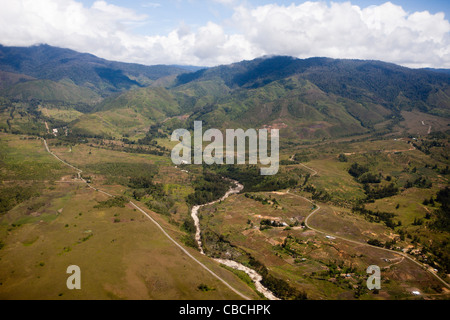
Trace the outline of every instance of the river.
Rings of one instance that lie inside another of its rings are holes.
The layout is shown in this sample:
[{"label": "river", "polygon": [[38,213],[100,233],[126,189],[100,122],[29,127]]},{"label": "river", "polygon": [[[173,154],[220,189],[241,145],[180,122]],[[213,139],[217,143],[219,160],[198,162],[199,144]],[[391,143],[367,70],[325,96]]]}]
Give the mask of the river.
[{"label": "river", "polygon": [[[243,265],[233,260],[223,259],[217,259],[216,257],[215,261],[224,265],[232,268],[237,270],[244,271],[251,279],[254,282],[256,290],[264,295],[267,299],[272,300],[280,300],[271,291],[266,288],[261,284],[262,276],[254,270]],[[236,194],[243,190],[244,186],[236,181],[232,181],[236,185],[234,188],[232,187],[227,191],[223,197],[215,201],[205,204],[201,205],[197,205],[192,208],[191,215],[194,221],[196,229],[195,239],[197,242],[201,254],[205,255],[202,245],[200,224],[198,214],[199,209],[205,206],[211,205],[224,200],[233,194]]]}]

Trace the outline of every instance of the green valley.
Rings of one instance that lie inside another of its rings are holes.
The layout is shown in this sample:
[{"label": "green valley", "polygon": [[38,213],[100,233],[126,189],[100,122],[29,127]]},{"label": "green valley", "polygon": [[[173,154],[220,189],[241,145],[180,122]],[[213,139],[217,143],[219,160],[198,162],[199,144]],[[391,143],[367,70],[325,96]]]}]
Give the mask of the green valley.
[{"label": "green valley", "polygon": [[[26,49],[1,47],[0,131],[0,299],[142,299],[207,300],[266,299],[247,274],[217,261],[227,258],[259,273],[262,285],[282,300],[448,300],[450,296],[449,162],[450,124],[450,75],[426,69],[411,69],[378,61],[317,58],[305,59],[275,56],[194,71],[172,66],[149,67],[111,62],[91,56],[48,46],[39,46]],[[280,170],[275,176],[260,176],[259,165],[176,165],[171,161],[172,131],[181,128],[194,132],[194,121],[202,121],[204,129],[280,129]],[[83,290],[73,292],[66,287],[66,266],[79,264],[83,275]],[[369,290],[366,285],[368,265],[381,267],[381,289]],[[234,180],[243,185],[243,190],[221,200],[229,188],[236,187]],[[198,204],[198,226],[191,212]],[[13,65],[8,57],[22,61]]]}]

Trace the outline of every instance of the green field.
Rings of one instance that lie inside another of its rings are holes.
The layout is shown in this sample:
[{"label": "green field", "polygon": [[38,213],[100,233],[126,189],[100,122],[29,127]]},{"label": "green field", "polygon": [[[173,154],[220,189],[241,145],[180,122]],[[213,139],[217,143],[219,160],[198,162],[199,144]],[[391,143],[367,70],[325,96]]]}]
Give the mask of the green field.
[{"label": "green field", "polygon": [[[362,244],[375,238],[383,243],[395,241],[396,247],[413,255],[422,250],[425,239],[432,239],[437,243],[447,240],[449,236],[426,226],[436,220],[434,213],[436,206],[424,205],[423,201],[432,197],[447,183],[447,176],[439,173],[432,165],[442,168],[445,163],[409,147],[405,141],[371,141],[361,153],[361,142],[344,142],[312,149],[302,148],[298,153],[309,156],[307,162],[282,166],[280,174],[295,173],[299,180],[294,188],[275,191],[247,192],[230,197],[224,202],[202,208],[200,215],[205,250],[209,255],[220,256],[228,251],[238,261],[248,265],[250,256],[264,264],[272,277],[284,281],[297,290],[306,292],[309,299],[409,299],[411,290],[418,290],[428,297],[445,298],[441,285],[432,275],[398,254],[344,240],[348,239]],[[170,242],[150,220],[129,206],[98,206],[109,198],[76,180],[76,172],[46,152],[42,140],[3,133],[0,137],[2,194],[10,198],[14,188],[24,192],[1,214],[0,295],[3,299],[15,298],[74,299],[228,299],[237,297],[207,272],[199,272],[199,266]],[[55,139],[48,144],[58,157],[82,170],[82,176],[98,188],[118,196],[122,195],[139,203],[180,243],[244,294],[260,298],[245,276],[221,267],[207,258],[198,254],[192,240],[190,209],[185,200],[194,190],[196,178],[203,172],[192,167],[190,173],[182,172],[165,156],[122,152],[123,145],[93,140],[82,143],[62,143]],[[366,196],[363,185],[348,173],[350,165],[357,162],[383,177],[389,176],[402,189],[395,195],[364,204],[367,210],[393,213],[397,227],[390,228],[382,222],[374,222],[352,210],[352,205]],[[365,269],[371,263],[384,268],[383,290],[377,295],[364,289]],[[65,268],[72,264],[80,265],[83,273],[83,290],[78,292],[65,288]],[[432,183],[432,187],[414,186],[404,189],[404,184],[425,175]],[[309,224],[324,233],[319,233],[304,227],[305,218],[316,208],[308,199],[312,199],[322,208],[309,219]],[[150,180],[155,187],[151,192],[129,182],[142,178]],[[444,268],[441,261],[431,252],[435,267]],[[420,225],[415,224],[428,213],[430,218]],[[338,156],[346,151],[346,161],[340,161]],[[199,290],[201,284],[213,290]],[[279,224],[266,226],[267,221]],[[338,236],[329,239],[325,235]],[[420,254],[416,258],[424,262]]]},{"label": "green field", "polygon": [[[105,195],[88,188],[85,184],[73,180],[75,171],[60,163],[46,151],[41,140],[24,140],[20,137],[2,134],[1,139],[2,155],[2,176],[9,179],[18,178],[13,183],[29,183],[39,191],[1,216],[0,284],[0,298],[5,299],[219,299],[236,299],[240,298],[184,254],[165,237],[151,221],[131,207],[96,208],[99,203],[108,199]],[[192,254],[241,292],[253,298],[259,298],[255,293],[230,272],[201,256],[194,250],[187,248]],[[71,263],[80,266],[82,273],[82,291],[71,291],[64,285],[67,278],[66,269]],[[157,215],[153,217],[162,224],[172,237],[181,241],[184,233]],[[111,174],[110,168],[97,165],[103,160],[100,156],[91,164],[106,177]],[[104,189],[120,194],[123,187],[112,185]],[[158,162],[136,154],[143,164]],[[213,290],[205,292],[198,288],[204,283]],[[104,151],[106,157],[113,161],[115,153]],[[3,180],[1,191],[5,189],[13,182]],[[22,147],[13,151],[7,148],[18,144]],[[80,162],[88,166],[89,159],[80,158]],[[128,164],[137,160],[128,157]],[[121,153],[116,152],[117,159]]]}]

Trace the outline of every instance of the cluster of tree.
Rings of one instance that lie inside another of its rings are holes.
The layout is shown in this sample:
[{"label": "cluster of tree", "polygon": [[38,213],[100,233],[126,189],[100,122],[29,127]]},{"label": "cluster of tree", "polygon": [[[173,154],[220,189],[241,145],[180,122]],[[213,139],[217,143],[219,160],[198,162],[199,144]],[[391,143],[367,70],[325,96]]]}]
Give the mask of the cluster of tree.
[{"label": "cluster of tree", "polygon": [[357,163],[353,163],[350,167],[348,171],[348,173],[357,179],[363,174],[369,171],[369,168],[365,166],[361,165]]},{"label": "cluster of tree", "polygon": [[345,273],[345,274],[354,273],[357,271],[357,268],[351,264],[347,265],[344,261],[331,260],[325,263],[325,265],[329,268],[327,269],[329,270],[325,271],[328,276],[331,277]]},{"label": "cluster of tree", "polygon": [[429,241],[424,243],[422,249],[422,253],[429,253],[427,256],[427,264],[439,270],[444,274],[450,273],[450,242],[445,239],[441,241],[433,241],[430,245]]},{"label": "cluster of tree", "polygon": [[441,189],[436,196],[436,202],[440,203],[440,208],[434,211],[437,218],[430,226],[435,229],[450,232],[450,188],[446,187],[445,189]]},{"label": "cluster of tree", "polygon": [[396,223],[392,220],[395,216],[395,214],[387,212],[375,211],[370,210],[365,208],[366,207],[362,204],[357,204],[352,208],[352,212],[362,214],[368,221],[373,222],[378,222],[376,223],[384,222],[386,226],[393,229],[398,226],[400,222]]},{"label": "cluster of tree", "polygon": [[229,259],[233,260],[246,254],[246,252],[240,248],[232,244],[223,234],[219,234],[210,229],[211,228],[206,227],[202,231],[201,235],[202,239],[203,248],[209,256],[218,257],[224,257],[224,254]]},{"label": "cluster of tree", "polygon": [[418,177],[418,178],[411,182],[409,179],[405,184],[404,187],[406,189],[414,187],[421,188],[431,188],[433,183],[426,178],[422,177]]},{"label": "cluster of tree", "polygon": [[290,160],[282,159],[284,160],[280,160],[280,165],[293,165],[298,164],[301,162],[294,160]]},{"label": "cluster of tree", "polygon": [[[444,168],[439,170],[439,174],[440,173],[444,175],[446,175],[450,173],[450,169],[448,165]],[[448,158],[447,159],[448,161]]]},{"label": "cluster of tree", "polygon": [[103,163],[99,163],[89,164],[85,166],[85,171],[105,176],[110,183],[117,183],[129,187],[130,179],[137,179],[141,178],[148,179],[152,179],[155,174],[156,174],[158,169],[156,165],[143,162],[142,163],[134,162],[136,163],[118,162],[105,162]]},{"label": "cluster of tree", "polygon": [[[40,103],[39,101],[32,99],[34,100],[28,101],[27,100],[27,104],[26,113],[39,119],[42,117],[42,112],[38,110]],[[21,114],[22,118],[23,117],[27,114]]]},{"label": "cluster of tree", "polygon": [[338,159],[340,162],[348,162],[348,159],[346,155],[344,154],[339,154]]},{"label": "cluster of tree", "polygon": [[160,214],[166,215],[170,215],[170,210],[175,206],[175,200],[169,195],[168,195],[164,189],[164,185],[159,183],[154,183],[151,177],[140,176],[136,177],[131,177],[127,186],[133,189],[133,198],[139,201],[146,197],[150,197],[146,203],[149,209]]},{"label": "cluster of tree", "polygon": [[15,187],[8,187],[0,189],[0,214],[6,212],[10,210],[17,205],[33,197],[38,197],[39,195],[35,188],[31,187],[13,186]]},{"label": "cluster of tree", "polygon": [[412,224],[414,226],[418,226],[423,225],[423,219],[419,218],[415,217],[417,218],[414,218],[414,220]]},{"label": "cluster of tree", "polygon": [[202,175],[193,182],[194,193],[188,195],[186,200],[188,204],[192,206],[197,205],[205,204],[216,200],[221,198],[228,190],[230,186],[230,182],[227,180],[222,178],[220,175],[210,172],[204,170]]},{"label": "cluster of tree", "polygon": [[[170,153],[168,149],[162,146],[156,145],[155,144],[155,148],[151,148],[146,146],[140,145],[137,147],[133,147],[131,146],[137,144],[133,141],[127,141],[133,143],[131,143],[131,144],[127,146],[123,146],[116,144],[112,143],[108,145],[108,144],[103,143],[102,145],[105,149],[116,150],[128,153],[144,154],[148,154],[160,156],[169,155]],[[126,141],[128,139],[121,139]]]},{"label": "cluster of tree", "polygon": [[269,198],[266,198],[261,196],[248,193],[245,193],[245,197],[262,203],[263,205],[270,204],[279,205],[278,201],[274,198],[271,198],[269,195]]},{"label": "cluster of tree", "polygon": [[[448,164],[445,168],[441,169],[439,168],[437,164],[433,165],[435,166],[428,165],[430,164],[425,164],[424,168],[430,168],[435,171],[442,174],[448,174],[450,171]],[[446,160],[449,160],[448,156],[445,156]]]},{"label": "cluster of tree", "polygon": [[318,201],[326,202],[331,200],[332,198],[332,196],[326,191],[321,189],[317,189],[315,186],[311,185],[307,185],[307,186],[303,188],[304,191],[312,193],[312,199]]},{"label": "cluster of tree", "polygon": [[381,181],[381,176],[370,172],[365,172],[367,173],[364,173],[358,178],[359,182],[364,183],[362,184],[375,183],[380,183]]},{"label": "cluster of tree", "polygon": [[203,284],[198,285],[198,290],[205,292],[217,290],[213,287],[209,287],[208,285],[201,283]]},{"label": "cluster of tree", "polygon": [[304,162],[308,162],[310,160],[308,156],[308,154],[304,153],[296,153],[293,158],[293,160],[297,162],[298,163]]},{"label": "cluster of tree", "polygon": [[395,186],[394,182],[384,186],[371,187],[368,183],[364,185],[364,190],[366,194],[366,199],[367,201],[371,201],[377,199],[394,196],[395,195],[399,192],[399,188]]},{"label": "cluster of tree", "polygon": [[369,172],[369,168],[366,166],[361,165],[357,163],[353,163],[350,167],[348,171],[349,174],[353,176],[356,180],[363,184],[374,183],[379,183],[381,182],[381,178],[379,174],[376,174]]},{"label": "cluster of tree", "polygon": [[260,230],[263,230],[268,229],[272,227],[281,227],[285,226],[280,222],[275,220],[266,219],[263,219],[260,223]]},{"label": "cluster of tree", "polygon": [[[115,140],[115,138],[111,136],[108,136],[104,134],[93,134],[87,130],[85,129],[72,126],[69,132],[69,137],[74,140],[77,141],[84,139],[90,138],[103,140]],[[72,123],[74,124],[79,120],[76,120]]]},{"label": "cluster of tree", "polygon": [[244,185],[245,191],[251,192],[268,191],[273,191],[295,187],[298,183],[298,179],[283,174],[279,174],[272,176],[261,176],[259,167],[254,165],[224,165],[222,166],[211,166],[211,169],[224,176],[238,181]]},{"label": "cluster of tree", "polygon": [[160,130],[160,126],[157,124],[153,124],[155,125],[151,125],[149,129],[144,138],[138,140],[138,143],[143,144],[150,144],[154,142],[157,142],[153,139],[162,138],[167,138],[167,135]]},{"label": "cluster of tree", "polygon": [[126,197],[122,196],[118,196],[120,197],[114,197],[109,199],[105,201],[99,202],[99,204],[95,205],[94,208],[102,208],[121,207],[125,207],[125,204],[129,202],[129,201]]},{"label": "cluster of tree", "polygon": [[271,275],[266,267],[262,263],[250,256],[248,264],[252,268],[261,275],[263,279],[262,279],[261,283],[268,289],[274,293],[274,295],[283,300],[307,300],[307,293],[304,291],[300,291],[291,286],[284,280],[275,277]]},{"label": "cluster of tree", "polygon": [[154,183],[152,178],[143,176],[138,176],[134,177],[130,177],[128,185],[130,188],[137,189],[156,189],[158,190],[162,189],[161,185],[157,184]]},{"label": "cluster of tree", "polygon": [[181,241],[187,246],[197,249],[198,248],[197,243],[195,239],[196,228],[193,219],[189,216],[184,219],[184,220],[180,227],[181,230],[185,232],[185,234],[181,237]]},{"label": "cluster of tree", "polygon": [[175,204],[175,200],[171,197],[167,197],[163,199],[159,198],[151,200],[149,200],[146,204],[150,210],[152,210],[157,213],[165,215],[169,215],[175,211],[171,211]]},{"label": "cluster of tree", "polygon": [[415,148],[420,151],[427,155],[430,155],[432,151],[431,152],[431,148],[436,147],[445,147],[445,144],[435,140],[422,140],[424,139],[420,140],[421,144],[419,146],[419,144],[414,142],[412,143]]},{"label": "cluster of tree", "polygon": [[12,101],[7,98],[3,97],[0,96],[0,112],[7,110],[9,108],[13,107]]},{"label": "cluster of tree", "polygon": [[369,239],[367,242],[368,244],[379,247],[384,247],[384,244],[380,241],[377,239]]}]

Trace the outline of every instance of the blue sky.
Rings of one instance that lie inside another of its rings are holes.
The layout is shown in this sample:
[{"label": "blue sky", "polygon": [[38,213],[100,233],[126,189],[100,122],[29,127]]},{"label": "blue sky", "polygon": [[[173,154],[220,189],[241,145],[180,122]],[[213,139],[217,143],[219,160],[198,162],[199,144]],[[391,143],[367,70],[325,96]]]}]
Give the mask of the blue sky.
[{"label": "blue sky", "polygon": [[[276,3],[281,5],[290,6],[292,3],[299,4],[307,1],[280,0],[276,1],[272,0],[232,1],[228,4],[210,0],[167,0],[163,1],[153,0],[148,1],[144,0],[110,0],[109,3],[123,7],[131,8],[141,13],[148,15],[148,20],[146,24],[136,28],[136,32],[153,35],[170,32],[173,28],[178,26],[181,22],[194,26],[204,25],[209,21],[223,21],[229,18],[233,13],[233,6],[244,3],[250,6],[258,6]],[[391,0],[392,3],[400,5],[408,12],[423,11],[427,10],[432,13],[444,12],[447,19],[450,18],[450,0],[432,0],[428,1],[420,0]],[[354,0],[350,3],[363,7],[384,4],[386,0],[379,1],[367,0]],[[89,7],[97,0],[83,0],[82,3]],[[333,1],[321,1],[329,4]],[[335,2],[349,2],[336,0]]]},{"label": "blue sky", "polygon": [[106,59],[147,64],[182,64],[212,66],[247,60],[266,55],[287,55],[303,58],[315,56],[382,60],[410,67],[427,67],[450,68],[450,1],[438,0],[421,1],[415,0],[372,1],[366,0],[333,1],[237,0],[133,0],[0,0],[0,43],[4,45],[25,46],[42,43],[91,53]]}]

